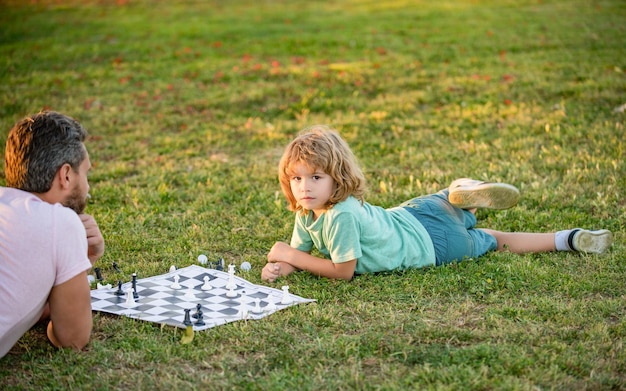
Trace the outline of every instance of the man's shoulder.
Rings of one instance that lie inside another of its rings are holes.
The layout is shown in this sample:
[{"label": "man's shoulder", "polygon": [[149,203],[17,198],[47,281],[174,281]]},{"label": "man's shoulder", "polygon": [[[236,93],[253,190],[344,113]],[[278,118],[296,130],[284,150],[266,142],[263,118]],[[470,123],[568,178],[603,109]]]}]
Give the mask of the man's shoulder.
[{"label": "man's shoulder", "polygon": [[59,221],[69,221],[71,224],[80,223],[78,216],[74,211],[60,204],[51,204],[42,200],[34,194],[19,189],[4,187],[0,187],[0,203],[12,213],[25,219],[30,217],[36,221],[44,222],[49,219],[53,219]]},{"label": "man's shoulder", "polygon": [[9,200],[13,199],[20,198],[26,199],[31,197],[35,197],[33,194],[19,189],[8,187],[0,186],[0,199],[5,200]]},{"label": "man's shoulder", "polygon": [[18,214],[24,214],[33,210],[39,209],[37,204],[42,203],[40,199],[31,193],[18,189],[6,187],[0,187],[0,206],[8,213],[12,212]]}]

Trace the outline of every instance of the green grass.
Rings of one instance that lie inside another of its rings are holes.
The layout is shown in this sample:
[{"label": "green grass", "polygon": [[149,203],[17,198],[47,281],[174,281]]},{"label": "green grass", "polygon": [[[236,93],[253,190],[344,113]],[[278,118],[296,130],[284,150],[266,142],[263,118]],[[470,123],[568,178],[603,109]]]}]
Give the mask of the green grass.
[{"label": "green grass", "polygon": [[[294,274],[271,286],[289,285],[295,294],[317,299],[317,303],[292,307],[259,321],[236,322],[196,334],[192,345],[180,345],[181,329],[95,313],[92,341],[85,352],[57,351],[48,346],[42,326],[27,333],[0,363],[2,389],[448,389],[583,390],[626,389],[626,294],[624,113],[613,110],[626,102],[626,4],[620,0],[462,1],[232,1],[6,1],[0,3],[0,139],[3,146],[9,129],[19,118],[48,107],[78,118],[91,134],[88,144],[93,164],[90,212],[96,216],[108,246],[99,264],[108,283],[136,272],[145,277],[192,264],[199,254],[254,265],[246,279],[258,284],[267,252],[276,240],[289,240],[293,218],[278,190],[276,167],[283,148],[300,129],[319,122],[335,126],[351,145],[367,173],[369,202],[390,207],[412,196],[437,191],[459,176],[511,182],[522,190],[521,204],[511,210],[479,212],[480,226],[502,230],[547,232],[570,227],[608,228],[615,233],[615,246],[604,256],[562,253],[529,255],[491,253],[479,259],[445,267],[358,277],[350,282],[322,280],[305,273]],[[123,273],[115,273],[110,264],[118,262]]]}]

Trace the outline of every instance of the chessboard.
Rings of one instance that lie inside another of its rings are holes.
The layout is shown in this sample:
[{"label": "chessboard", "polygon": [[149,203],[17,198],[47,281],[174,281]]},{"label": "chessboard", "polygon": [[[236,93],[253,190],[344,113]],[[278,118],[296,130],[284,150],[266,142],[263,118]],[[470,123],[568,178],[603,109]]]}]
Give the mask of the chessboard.
[{"label": "chessboard", "polygon": [[283,286],[282,290],[253,284],[234,274],[234,268],[231,264],[229,272],[193,265],[164,274],[140,279],[133,277],[133,281],[110,288],[106,287],[91,290],[92,310],[130,317],[136,319],[183,328],[192,324],[194,330],[203,330],[239,320],[250,319],[256,320],[293,305],[316,301],[291,294],[288,286]]}]

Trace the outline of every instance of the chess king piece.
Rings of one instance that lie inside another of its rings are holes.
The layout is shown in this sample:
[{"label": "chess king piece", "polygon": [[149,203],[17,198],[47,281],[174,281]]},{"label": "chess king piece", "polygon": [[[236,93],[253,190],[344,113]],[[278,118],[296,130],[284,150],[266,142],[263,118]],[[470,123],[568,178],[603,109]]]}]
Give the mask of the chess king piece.
[{"label": "chess king piece", "polygon": [[138,274],[134,273],[132,275],[132,283],[133,295],[134,299],[138,299],[139,297],[137,289],[137,275]]},{"label": "chess king piece", "polygon": [[236,284],[234,279],[235,267],[232,263],[228,267],[228,281],[225,287],[230,290],[230,289],[234,289],[236,288]]}]

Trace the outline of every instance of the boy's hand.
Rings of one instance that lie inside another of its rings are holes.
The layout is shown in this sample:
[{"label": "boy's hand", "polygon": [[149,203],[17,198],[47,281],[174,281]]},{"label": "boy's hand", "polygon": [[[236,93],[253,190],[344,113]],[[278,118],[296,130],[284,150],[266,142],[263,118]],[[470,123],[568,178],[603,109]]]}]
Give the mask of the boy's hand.
[{"label": "boy's hand", "polygon": [[280,262],[268,262],[263,268],[261,277],[263,281],[273,282],[279,277],[288,275],[297,270],[296,268],[286,263]]}]

